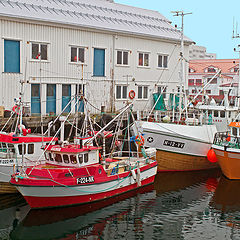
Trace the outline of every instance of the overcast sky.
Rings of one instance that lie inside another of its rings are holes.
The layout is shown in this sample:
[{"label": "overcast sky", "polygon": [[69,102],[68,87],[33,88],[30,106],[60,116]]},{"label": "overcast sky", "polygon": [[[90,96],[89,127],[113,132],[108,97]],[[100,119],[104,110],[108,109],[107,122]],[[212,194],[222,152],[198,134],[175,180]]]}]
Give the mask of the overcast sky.
[{"label": "overcast sky", "polygon": [[114,0],[118,3],[154,10],[159,12],[171,21],[173,25],[181,26],[180,17],[173,17],[171,11],[182,10],[185,12],[192,12],[192,14],[185,16],[184,25],[185,30],[184,31],[185,35],[195,41],[197,45],[204,46],[207,48],[207,52],[212,53],[216,53],[218,59],[231,58],[239,58],[239,53],[232,50],[240,45],[240,38],[232,39],[233,31],[233,18],[235,18],[235,22],[238,22],[238,33],[240,33],[240,0],[230,0],[226,1],[218,0],[204,0],[200,1],[194,0],[144,0]]}]

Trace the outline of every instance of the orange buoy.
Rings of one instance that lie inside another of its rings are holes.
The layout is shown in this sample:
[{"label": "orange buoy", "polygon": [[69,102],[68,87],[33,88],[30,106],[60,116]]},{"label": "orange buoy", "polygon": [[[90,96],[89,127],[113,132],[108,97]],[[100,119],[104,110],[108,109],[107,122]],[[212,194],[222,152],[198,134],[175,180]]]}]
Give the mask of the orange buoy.
[{"label": "orange buoy", "polygon": [[213,149],[210,149],[207,154],[207,157],[208,161],[209,161],[213,163],[217,162],[218,160],[215,153]]},{"label": "orange buoy", "polygon": [[226,141],[230,142],[229,141],[231,140],[230,135],[229,133],[228,136],[226,139]]}]

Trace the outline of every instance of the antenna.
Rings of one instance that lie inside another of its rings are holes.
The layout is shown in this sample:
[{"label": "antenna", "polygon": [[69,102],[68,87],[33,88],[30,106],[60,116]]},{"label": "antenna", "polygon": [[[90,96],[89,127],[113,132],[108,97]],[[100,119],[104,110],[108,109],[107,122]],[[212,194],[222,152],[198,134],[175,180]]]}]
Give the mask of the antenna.
[{"label": "antenna", "polygon": [[236,22],[236,29],[235,26],[235,20],[233,17],[233,33],[232,37],[233,39],[236,38],[240,38],[240,36],[238,32],[238,22]]}]

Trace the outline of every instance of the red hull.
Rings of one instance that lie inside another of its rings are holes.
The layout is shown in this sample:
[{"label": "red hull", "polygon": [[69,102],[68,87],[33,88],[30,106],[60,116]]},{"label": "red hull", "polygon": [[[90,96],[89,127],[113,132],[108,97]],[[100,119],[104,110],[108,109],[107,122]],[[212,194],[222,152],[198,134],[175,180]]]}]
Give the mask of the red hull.
[{"label": "red hull", "polygon": [[[44,208],[59,207],[72,205],[83,204],[98,201],[128,192],[129,191],[135,190],[139,188],[136,183],[122,188],[106,192],[88,195],[78,196],[55,197],[39,197],[23,196],[31,207],[32,208]],[[148,178],[141,181],[141,187],[148,185],[154,182],[155,175],[153,176]]]}]

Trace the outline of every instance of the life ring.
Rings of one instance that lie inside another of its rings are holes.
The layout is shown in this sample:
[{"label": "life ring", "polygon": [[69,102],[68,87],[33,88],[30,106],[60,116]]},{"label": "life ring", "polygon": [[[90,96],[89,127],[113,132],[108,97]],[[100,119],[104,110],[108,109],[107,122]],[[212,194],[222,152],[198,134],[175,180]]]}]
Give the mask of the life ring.
[{"label": "life ring", "polygon": [[137,142],[139,146],[143,146],[144,144],[144,139],[142,135],[137,135],[136,138],[136,142]]},{"label": "life ring", "polygon": [[130,90],[129,93],[129,97],[130,99],[134,99],[135,97],[135,91],[134,90]]}]

